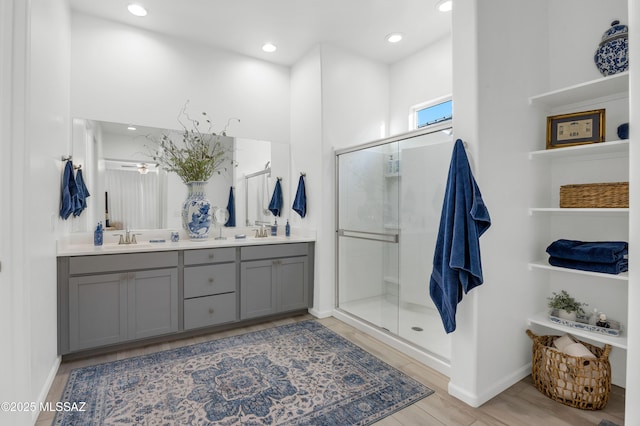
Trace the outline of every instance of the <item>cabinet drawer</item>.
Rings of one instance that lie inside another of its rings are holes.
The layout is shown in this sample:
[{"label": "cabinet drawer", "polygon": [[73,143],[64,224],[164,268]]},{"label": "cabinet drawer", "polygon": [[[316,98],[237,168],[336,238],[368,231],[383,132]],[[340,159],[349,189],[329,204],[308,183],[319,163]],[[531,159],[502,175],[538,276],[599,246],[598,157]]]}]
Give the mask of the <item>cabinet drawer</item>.
[{"label": "cabinet drawer", "polygon": [[69,272],[71,275],[93,273],[122,271],[172,267],[178,265],[178,251],[163,251],[165,252],[143,253],[111,254],[107,255],[84,256],[69,257]]},{"label": "cabinet drawer", "polygon": [[308,243],[290,243],[288,244],[282,244],[241,247],[241,260],[248,260],[265,259],[283,257],[302,256],[308,254]]},{"label": "cabinet drawer", "polygon": [[196,298],[184,301],[184,325],[185,329],[190,329],[231,322],[236,320],[236,293],[228,293],[219,295]]},{"label": "cabinet drawer", "polygon": [[236,255],[236,248],[218,248],[216,249],[185,250],[184,255],[184,264],[187,265],[201,264],[225,262],[231,262],[235,261]]},{"label": "cabinet drawer", "polygon": [[184,298],[189,298],[230,292],[234,292],[236,288],[236,263],[227,263],[225,264],[184,267]]}]

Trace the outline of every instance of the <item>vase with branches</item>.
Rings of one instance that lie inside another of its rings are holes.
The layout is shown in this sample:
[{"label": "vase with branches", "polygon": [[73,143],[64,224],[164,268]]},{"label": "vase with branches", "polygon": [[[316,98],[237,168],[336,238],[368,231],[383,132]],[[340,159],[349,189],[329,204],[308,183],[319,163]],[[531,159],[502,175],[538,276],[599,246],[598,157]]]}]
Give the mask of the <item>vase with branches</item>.
[{"label": "vase with branches", "polygon": [[160,168],[168,172],[177,174],[186,185],[188,190],[188,196],[183,204],[182,213],[182,225],[192,239],[201,239],[208,238],[212,215],[211,203],[206,196],[206,183],[216,174],[222,174],[233,164],[232,155],[233,148],[227,146],[223,143],[228,129],[232,121],[241,121],[236,118],[230,118],[223,129],[217,132],[213,131],[213,124],[206,112],[201,113],[202,119],[192,118],[187,111],[188,100],[181,110],[177,118],[182,129],[177,137],[175,132],[163,132],[158,139],[150,139],[154,143],[150,155]]}]

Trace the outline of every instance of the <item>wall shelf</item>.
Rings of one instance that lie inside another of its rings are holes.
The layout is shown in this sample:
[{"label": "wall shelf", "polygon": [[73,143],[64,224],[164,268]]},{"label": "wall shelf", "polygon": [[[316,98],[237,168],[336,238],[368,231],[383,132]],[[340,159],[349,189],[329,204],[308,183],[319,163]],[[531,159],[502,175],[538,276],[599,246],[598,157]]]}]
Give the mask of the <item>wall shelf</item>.
[{"label": "wall shelf", "polygon": [[612,154],[628,154],[629,146],[629,140],[616,140],[606,142],[589,144],[560,148],[550,149],[535,151],[529,153],[529,159],[534,160],[566,158],[575,158],[576,156],[589,155]]},{"label": "wall shelf", "polygon": [[528,325],[535,324],[540,325],[547,328],[570,334],[574,336],[579,337],[604,344],[608,344],[612,346],[626,350],[627,348],[627,336],[611,336],[582,330],[575,328],[562,325],[552,322],[548,317],[548,312],[544,311],[533,315],[527,319]]},{"label": "wall shelf", "polygon": [[543,214],[548,213],[555,214],[557,213],[571,215],[571,214],[590,215],[629,215],[629,208],[570,208],[548,207],[535,207],[529,209],[529,215],[538,214]]},{"label": "wall shelf", "polygon": [[591,276],[595,277],[628,282],[629,276],[627,272],[618,274],[610,274],[587,271],[578,270],[566,268],[558,267],[551,265],[544,260],[540,260],[542,261],[531,262],[528,264],[530,268],[544,269],[547,270],[558,271],[566,273],[574,274]]},{"label": "wall shelf", "polygon": [[629,83],[629,72],[627,71],[622,73],[609,76],[571,86],[530,97],[529,100],[530,105],[539,105],[547,108],[551,108],[575,103],[587,100],[591,100],[620,93],[628,97]]}]

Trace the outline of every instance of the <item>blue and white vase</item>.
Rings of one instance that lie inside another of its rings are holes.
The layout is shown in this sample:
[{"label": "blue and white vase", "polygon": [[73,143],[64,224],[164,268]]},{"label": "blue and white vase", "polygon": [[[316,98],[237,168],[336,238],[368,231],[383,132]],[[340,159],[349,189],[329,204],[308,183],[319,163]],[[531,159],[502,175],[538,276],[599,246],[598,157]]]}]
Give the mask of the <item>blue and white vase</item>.
[{"label": "blue and white vase", "polygon": [[594,60],[601,73],[605,76],[616,74],[627,70],[629,65],[628,60],[628,26],[622,25],[617,19],[611,23],[611,27],[605,32],[594,56]]},{"label": "blue and white vase", "polygon": [[183,228],[186,229],[190,238],[195,240],[208,238],[212,219],[212,212],[211,203],[207,198],[205,193],[207,181],[193,181],[186,183],[188,190],[188,195],[183,205],[182,212],[182,216]]}]

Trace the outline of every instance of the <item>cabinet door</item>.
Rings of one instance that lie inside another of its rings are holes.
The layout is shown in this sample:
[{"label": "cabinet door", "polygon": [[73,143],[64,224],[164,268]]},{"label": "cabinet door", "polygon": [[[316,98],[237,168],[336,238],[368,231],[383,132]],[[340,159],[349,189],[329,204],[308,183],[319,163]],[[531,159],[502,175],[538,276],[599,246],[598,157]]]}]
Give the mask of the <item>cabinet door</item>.
[{"label": "cabinet door", "polygon": [[278,311],[283,312],[291,310],[308,308],[308,278],[307,257],[297,257],[277,260],[277,274],[279,302]]},{"label": "cabinet door", "polygon": [[127,336],[127,274],[102,274],[92,276],[74,277],[69,279],[69,329],[70,335],[69,342],[71,351],[117,343],[126,340]]},{"label": "cabinet door", "polygon": [[276,292],[275,265],[273,260],[263,260],[261,261],[242,262],[241,267],[241,319],[247,319],[271,314],[276,312],[277,306]]},{"label": "cabinet door", "polygon": [[133,272],[129,273],[128,292],[128,339],[135,339],[170,333],[178,330],[178,289],[177,268]]}]

